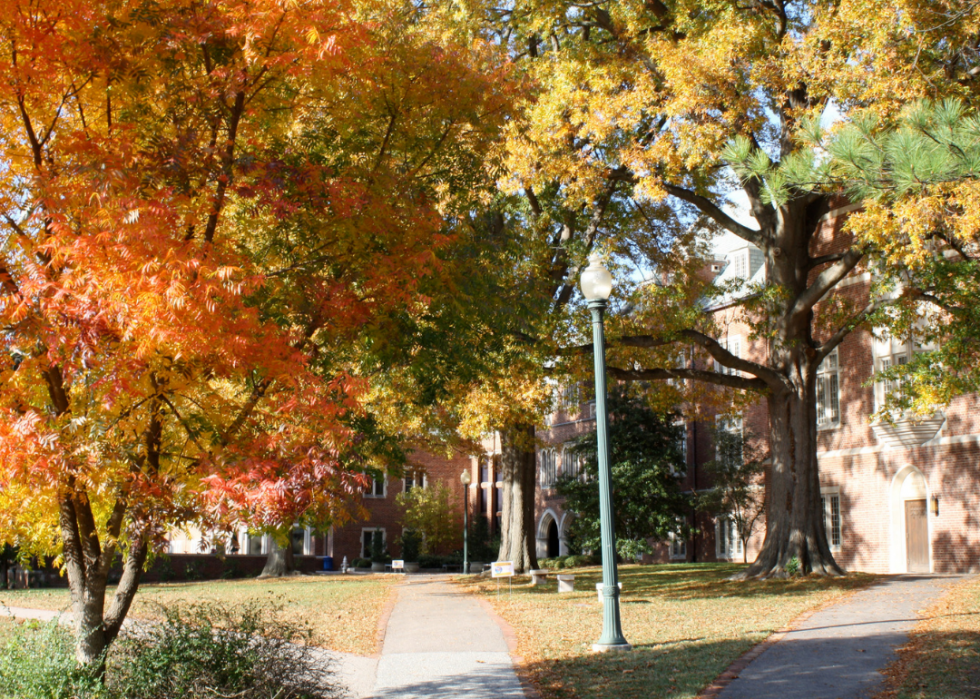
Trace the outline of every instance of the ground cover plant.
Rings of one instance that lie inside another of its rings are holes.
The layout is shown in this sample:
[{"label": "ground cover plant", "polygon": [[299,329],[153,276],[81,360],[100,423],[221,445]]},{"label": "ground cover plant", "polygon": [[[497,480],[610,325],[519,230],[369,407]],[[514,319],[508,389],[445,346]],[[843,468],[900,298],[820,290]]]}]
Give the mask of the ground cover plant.
[{"label": "ground cover plant", "polygon": [[[308,624],[313,628],[308,641],[317,646],[338,651],[369,655],[377,651],[377,629],[381,615],[394,587],[403,578],[391,575],[366,577],[352,576],[332,576],[327,578],[307,576],[284,579],[220,581],[147,585],[141,588],[135,599],[131,616],[141,619],[161,619],[161,608],[181,603],[211,601],[228,608],[235,608],[250,604],[280,605],[279,617],[283,622]],[[67,588],[3,591],[0,595],[0,604],[7,606],[59,610],[69,610],[70,598]],[[111,587],[106,594],[114,594]]]},{"label": "ground cover plant", "polygon": [[0,699],[150,699],[234,697],[238,699],[329,699],[343,692],[332,683],[331,664],[320,651],[308,645],[310,626],[281,619],[278,608],[259,601],[253,601],[227,607],[213,603],[180,603],[158,609],[160,620],[128,626],[106,656],[104,681],[99,675],[99,666],[79,664],[74,655],[74,640],[70,629],[54,621],[43,623],[31,621],[7,630],[0,639]]},{"label": "ground cover plant", "polygon": [[900,657],[886,672],[889,687],[878,695],[876,699],[925,699],[939,697],[946,699],[963,699],[980,696],[980,579],[975,578],[952,588],[923,613],[923,619],[914,629],[907,644],[899,650]]},{"label": "ground cover plant", "polygon": [[623,699],[654,697],[693,698],[745,651],[804,612],[869,584],[875,577],[863,574],[852,574],[842,578],[803,578],[731,583],[727,579],[743,567],[729,564],[677,564],[651,566],[629,565],[620,567],[622,624],[626,638],[634,647],[633,652],[620,654],[592,654],[590,645],[598,639],[601,629],[601,607],[594,585],[602,580],[599,566],[561,570],[575,575],[575,593],[556,595],[556,582],[534,587],[516,584],[512,594],[496,593],[495,581],[460,581],[471,592],[485,597],[514,628],[518,639],[518,653],[525,661],[520,669],[546,699],[616,697]]}]

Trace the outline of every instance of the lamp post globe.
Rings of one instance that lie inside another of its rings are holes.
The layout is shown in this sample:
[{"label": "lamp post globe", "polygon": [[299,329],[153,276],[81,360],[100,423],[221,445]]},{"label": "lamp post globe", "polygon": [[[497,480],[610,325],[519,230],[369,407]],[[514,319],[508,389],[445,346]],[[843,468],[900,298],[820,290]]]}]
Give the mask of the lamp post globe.
[{"label": "lamp post globe", "polygon": [[468,546],[468,500],[469,486],[472,481],[472,477],[468,468],[460,474],[460,480],[464,488],[464,507],[463,538],[463,574],[469,574]]},{"label": "lamp post globe", "polygon": [[593,254],[590,258],[590,265],[582,272],[580,282],[583,295],[587,301],[592,317],[595,381],[597,450],[599,479],[600,531],[602,566],[603,629],[599,641],[592,646],[593,651],[624,651],[632,649],[622,634],[611,485],[611,474],[608,439],[608,416],[606,402],[606,379],[603,316],[613,285],[612,276],[603,264],[600,256]]}]

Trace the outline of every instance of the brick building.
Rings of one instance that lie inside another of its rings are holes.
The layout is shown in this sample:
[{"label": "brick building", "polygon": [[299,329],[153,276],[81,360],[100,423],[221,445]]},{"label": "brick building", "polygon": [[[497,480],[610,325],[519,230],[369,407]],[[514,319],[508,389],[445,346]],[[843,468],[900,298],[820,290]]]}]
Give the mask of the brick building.
[{"label": "brick building", "polygon": [[[817,387],[818,453],[821,489],[828,540],[837,559],[846,569],[873,572],[974,572],[980,570],[980,403],[976,394],[958,398],[943,412],[917,422],[898,415],[891,424],[874,420],[874,414],[894,386],[872,380],[877,370],[906,362],[913,352],[927,349],[865,329],[852,332],[820,368]],[[565,443],[581,432],[595,430],[590,403],[576,409],[573,388],[539,438],[546,444],[538,452],[539,472],[536,517],[539,556],[566,553],[563,537],[570,521],[552,487],[558,473],[577,470],[565,452]],[[743,560],[741,545],[724,518],[711,519],[692,513],[689,522],[700,531],[688,540],[678,538],[658,547],[655,560]],[[719,284],[736,277],[752,281],[764,281],[764,256],[753,246],[733,237],[721,241],[710,269]],[[768,352],[763,341],[750,339],[750,328],[743,322],[737,299],[722,299],[709,309],[727,332],[717,339],[734,354],[761,362]],[[687,473],[683,476],[686,489],[695,491],[710,487],[702,467],[716,456],[709,423],[686,424]],[[828,254],[843,246],[842,221],[846,208],[828,213],[814,244],[816,254]],[[765,441],[768,434],[768,415],[761,400],[744,410],[740,420],[729,421],[725,428],[743,430]],[[864,305],[869,294],[872,273],[860,267],[838,285],[832,294]],[[748,545],[747,560],[753,560],[764,540],[765,524],[760,521]]]}]

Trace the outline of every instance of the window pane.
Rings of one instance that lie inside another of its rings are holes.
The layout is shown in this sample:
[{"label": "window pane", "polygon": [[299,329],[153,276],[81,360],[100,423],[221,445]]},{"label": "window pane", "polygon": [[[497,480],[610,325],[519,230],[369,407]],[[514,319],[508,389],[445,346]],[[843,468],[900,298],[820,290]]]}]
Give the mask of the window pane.
[{"label": "window pane", "polygon": [[833,495],[830,500],[831,506],[831,545],[835,546],[840,546],[842,541],[841,532],[840,499],[838,495]]}]

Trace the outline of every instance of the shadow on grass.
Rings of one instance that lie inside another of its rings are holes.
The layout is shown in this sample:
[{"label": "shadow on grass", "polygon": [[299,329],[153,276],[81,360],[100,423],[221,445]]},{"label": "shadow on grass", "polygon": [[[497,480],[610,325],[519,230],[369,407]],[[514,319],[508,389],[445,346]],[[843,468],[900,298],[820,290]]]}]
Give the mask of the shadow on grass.
[{"label": "shadow on grass", "polygon": [[[853,573],[843,578],[822,578],[812,577],[781,580],[751,581],[733,581],[729,579],[746,566],[734,564],[703,563],[698,564],[640,565],[619,566],[619,579],[623,586],[622,601],[627,603],[636,598],[655,598],[673,600],[737,597],[749,598],[761,595],[776,594],[786,597],[804,596],[821,589],[862,589],[880,577],[862,573]],[[574,574],[576,590],[589,591],[602,579],[601,568],[597,566],[557,572]],[[515,594],[519,588],[522,595],[554,595],[554,582],[533,587],[521,585],[515,579]]]}]

